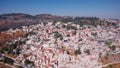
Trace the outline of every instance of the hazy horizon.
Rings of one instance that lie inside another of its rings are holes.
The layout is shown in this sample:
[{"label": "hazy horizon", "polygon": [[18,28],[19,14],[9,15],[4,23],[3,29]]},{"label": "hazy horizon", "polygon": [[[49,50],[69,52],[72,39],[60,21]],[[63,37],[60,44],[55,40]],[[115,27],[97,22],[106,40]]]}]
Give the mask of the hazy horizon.
[{"label": "hazy horizon", "polygon": [[102,18],[115,18],[120,19],[120,6],[119,8],[120,4],[119,5],[120,1],[120,0],[50,0],[52,1],[48,0],[35,0],[37,1],[33,0],[11,0],[13,1],[7,0],[1,0],[0,5],[0,14],[15,13],[25,13],[33,15],[42,14],[50,14],[64,16],[83,16],[90,17],[90,16]]}]

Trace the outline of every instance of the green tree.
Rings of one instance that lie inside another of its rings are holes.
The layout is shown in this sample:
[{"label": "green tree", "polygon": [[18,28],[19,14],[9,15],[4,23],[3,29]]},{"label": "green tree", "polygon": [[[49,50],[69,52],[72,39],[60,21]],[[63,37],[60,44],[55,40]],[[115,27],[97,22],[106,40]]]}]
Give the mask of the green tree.
[{"label": "green tree", "polygon": [[107,61],[108,59],[109,53],[106,53],[105,58]]},{"label": "green tree", "polygon": [[1,48],[0,53],[4,53],[4,50],[2,49]]},{"label": "green tree", "polygon": [[18,68],[23,68],[25,67],[19,66],[15,67]]},{"label": "green tree", "polygon": [[13,65],[14,62],[16,62],[12,59],[4,56],[4,63],[7,63]]},{"label": "green tree", "polygon": [[28,33],[23,36],[26,38],[27,38],[29,34]]},{"label": "green tree", "polygon": [[89,56],[90,54],[90,50],[88,49],[84,52],[87,53]]},{"label": "green tree", "polygon": [[27,59],[24,61],[25,65],[29,65],[34,66],[34,62]]},{"label": "green tree", "polygon": [[68,54],[70,54],[68,50],[67,53]]},{"label": "green tree", "polygon": [[62,36],[62,34],[60,34],[57,32],[55,32],[54,37],[57,38],[61,38]]},{"label": "green tree", "polygon": [[74,53],[76,54],[74,55],[80,55],[81,53],[81,51],[79,47],[77,51],[76,49]]},{"label": "green tree", "polygon": [[99,56],[101,58],[102,53],[100,51]]},{"label": "green tree", "polygon": [[19,55],[21,50],[20,48],[16,48],[16,54]]},{"label": "green tree", "polygon": [[106,41],[105,44],[109,46],[110,45],[113,43],[110,41]]},{"label": "green tree", "polygon": [[93,33],[91,33],[91,35],[96,36],[97,36],[97,32]]},{"label": "green tree", "polygon": [[113,66],[111,65],[109,65],[109,68],[113,68]]},{"label": "green tree", "polygon": [[109,48],[113,51],[117,49],[116,48],[115,45],[113,45]]}]

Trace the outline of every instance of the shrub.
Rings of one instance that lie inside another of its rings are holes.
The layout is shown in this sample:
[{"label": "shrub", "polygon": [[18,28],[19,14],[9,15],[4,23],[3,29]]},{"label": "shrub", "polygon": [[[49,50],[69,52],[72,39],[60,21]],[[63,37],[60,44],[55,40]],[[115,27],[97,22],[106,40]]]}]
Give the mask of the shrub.
[{"label": "shrub", "polygon": [[90,50],[88,49],[84,52],[87,53],[89,56],[90,54]]},{"label": "shrub", "polygon": [[4,63],[7,63],[13,65],[14,62],[16,62],[12,59],[4,56]]},{"label": "shrub", "polygon": [[77,51],[76,49],[74,53],[76,54],[74,55],[80,55],[81,53],[81,51],[79,47]]},{"label": "shrub", "polygon": [[105,44],[109,46],[110,45],[113,43],[110,41],[106,41]]}]

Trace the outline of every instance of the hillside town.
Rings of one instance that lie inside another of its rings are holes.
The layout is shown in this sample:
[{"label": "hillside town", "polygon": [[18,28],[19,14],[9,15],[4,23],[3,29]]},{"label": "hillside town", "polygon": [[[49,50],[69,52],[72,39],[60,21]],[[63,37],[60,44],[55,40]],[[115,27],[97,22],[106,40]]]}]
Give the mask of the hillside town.
[{"label": "hillside town", "polygon": [[0,68],[120,68],[120,0],[0,0]]},{"label": "hillside town", "polygon": [[22,31],[21,34],[24,32],[23,36],[19,36],[11,41],[6,43],[5,46],[1,47],[0,54],[0,63],[4,63],[9,65],[10,67],[8,68],[103,68],[107,66],[111,66],[111,64],[118,63],[120,63],[120,24],[119,22],[116,26],[118,27],[111,26],[107,27],[107,26],[96,25],[98,26],[88,25],[81,25],[73,23],[75,22],[70,22],[64,23],[60,21],[55,22],[49,21],[46,22],[40,22],[39,24],[24,26],[20,29],[13,30],[11,29],[7,31],[6,30],[7,34],[12,34],[16,32],[17,31]]}]

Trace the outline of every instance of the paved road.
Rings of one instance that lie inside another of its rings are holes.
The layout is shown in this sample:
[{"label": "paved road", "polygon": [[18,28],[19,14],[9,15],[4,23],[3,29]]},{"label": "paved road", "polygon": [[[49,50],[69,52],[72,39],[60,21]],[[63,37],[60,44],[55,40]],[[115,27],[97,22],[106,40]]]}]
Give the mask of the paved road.
[{"label": "paved road", "polygon": [[99,67],[101,68],[106,67],[112,64],[115,64],[120,63],[120,62],[112,62],[114,63],[109,63],[102,66]]}]

